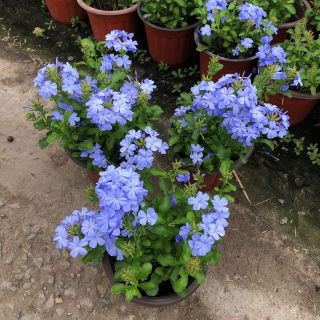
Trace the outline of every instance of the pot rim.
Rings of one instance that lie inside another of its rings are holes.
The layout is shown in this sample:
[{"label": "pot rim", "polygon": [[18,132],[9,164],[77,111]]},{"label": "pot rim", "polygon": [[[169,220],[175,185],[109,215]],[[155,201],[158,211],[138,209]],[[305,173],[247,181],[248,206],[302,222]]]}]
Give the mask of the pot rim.
[{"label": "pot rim", "polygon": [[[292,97],[301,99],[312,100],[320,99],[320,92],[317,92],[315,96],[314,96],[310,93],[303,93],[296,91],[292,90],[288,90],[292,95]],[[290,99],[289,96],[288,98]]]},{"label": "pot rim", "polygon": [[80,166],[84,168],[87,168],[87,165],[85,160],[82,160],[78,158],[73,157],[72,154],[73,152],[77,152],[75,151],[64,147],[64,150],[68,157],[75,163]]},{"label": "pot rim", "polygon": [[[151,307],[155,307],[168,306],[180,302],[185,299],[193,293],[200,285],[194,279],[191,283],[187,288],[187,294],[184,298],[174,293],[166,296],[160,297],[154,297],[144,296],[140,298],[135,297],[130,301],[142,305]],[[110,256],[106,252],[102,260],[103,267],[108,278],[112,286],[117,283],[114,279],[114,273],[111,266]],[[206,266],[204,270],[207,270]],[[124,297],[124,294],[121,295]]]},{"label": "pot rim", "polygon": [[125,9],[109,11],[107,10],[102,10],[94,8],[88,5],[82,0],[77,0],[77,3],[85,10],[94,14],[100,15],[104,15],[108,16],[112,15],[121,15],[129,13],[135,11],[137,8],[137,4]]},{"label": "pot rim", "polygon": [[197,21],[194,23],[186,27],[173,29],[162,27],[156,25],[148,21],[144,18],[143,18],[141,10],[142,4],[140,0],[137,4],[137,12],[140,19],[146,24],[155,29],[156,29],[169,32],[175,32],[184,31],[195,28],[196,27],[201,24],[201,21]]},{"label": "pot rim", "polygon": [[[178,117],[172,115],[168,121],[165,132],[165,138],[167,142],[169,141],[169,137],[168,130],[172,127],[172,123],[170,120]],[[236,159],[238,160],[233,161],[233,165],[231,169],[231,171],[235,170],[242,166],[243,164],[240,158]],[[254,145],[253,143],[250,147],[249,151],[245,154],[245,158],[248,160],[252,153],[254,149]],[[203,174],[207,175],[214,174],[219,174],[221,173],[217,170],[213,170],[215,171],[208,173],[204,171],[204,170],[200,168],[200,173]],[[195,167],[191,166],[186,166],[185,169],[196,172],[197,170]],[[178,159],[182,159],[179,156],[174,158]]]},{"label": "pot rim", "polygon": [[[305,11],[310,8],[312,7],[310,5],[306,0],[302,0],[304,7],[300,6],[303,9],[305,9],[304,12],[303,16],[299,19],[291,22],[283,23],[277,26],[278,29],[289,29],[293,27],[297,24],[301,22],[303,19],[305,15]],[[300,5],[299,2],[298,5]]]},{"label": "pot rim", "polygon": [[[245,62],[253,60],[256,60],[258,57],[255,55],[247,58],[237,59],[232,59],[223,57],[213,53],[207,50],[203,50],[205,51],[201,51],[212,57],[218,57],[220,60],[230,62]],[[200,25],[195,29],[194,34],[194,39],[197,45],[201,44],[202,43],[200,39],[199,30],[201,26]]]}]

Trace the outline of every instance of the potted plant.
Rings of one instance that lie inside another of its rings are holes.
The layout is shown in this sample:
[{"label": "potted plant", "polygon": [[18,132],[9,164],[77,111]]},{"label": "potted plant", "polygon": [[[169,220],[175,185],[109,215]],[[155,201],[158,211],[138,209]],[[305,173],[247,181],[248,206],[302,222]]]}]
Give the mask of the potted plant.
[{"label": "potted plant", "polygon": [[287,111],[290,116],[290,124],[293,125],[299,124],[308,114],[320,99],[319,84],[320,86],[320,70],[319,66],[320,44],[320,38],[318,37],[314,38],[313,32],[306,29],[307,21],[305,18],[302,22],[296,25],[295,29],[288,30],[291,36],[292,37],[280,45],[287,54],[286,59],[286,63],[284,63],[284,67],[295,67],[299,72],[299,78],[291,85],[287,95],[279,94],[270,96],[270,102]]},{"label": "potted plant", "polygon": [[85,11],[78,5],[76,0],[45,0],[47,6],[50,14],[53,19],[60,23],[65,24],[71,24],[71,20],[74,16],[79,18],[79,20],[84,20],[87,16]]},{"label": "potted plant", "polygon": [[138,0],[77,0],[78,4],[86,11],[89,17],[90,24],[96,41],[103,41],[106,34],[110,33],[114,29],[127,31],[125,32],[130,33],[135,33],[136,31],[137,14],[136,12],[137,4],[134,3]]},{"label": "potted plant", "polygon": [[163,62],[171,66],[176,66],[186,61],[190,56],[193,50],[194,46],[192,38],[193,33],[196,27],[199,23],[193,14],[194,9],[196,4],[196,0],[175,1],[171,0],[164,5],[162,0],[140,0],[138,6],[138,15],[143,22],[145,27],[149,51],[152,58],[157,62]]},{"label": "potted plant", "polygon": [[307,0],[275,0],[271,1],[265,0],[249,0],[249,2],[255,5],[258,5],[264,9],[267,14],[269,18],[276,18],[275,26],[276,25],[278,29],[278,33],[274,35],[273,43],[281,43],[289,37],[288,30],[295,27],[295,25],[301,22],[305,15],[307,10],[311,7]]},{"label": "potted plant", "polygon": [[[192,172],[196,172],[195,166],[199,166],[204,177],[204,184],[206,189],[212,189],[225,183],[226,178],[230,177],[230,172],[246,162],[252,150],[254,143],[265,143],[273,148],[272,138],[285,136],[289,127],[288,116],[277,107],[268,103],[264,103],[265,96],[271,93],[277,92],[296,76],[295,70],[288,70],[284,77],[278,77],[279,65],[274,64],[260,71],[253,81],[248,77],[237,74],[228,74],[220,78],[217,82],[209,81],[213,73],[221,68],[217,65],[218,57],[211,59],[209,67],[209,76],[192,88],[190,94],[183,94],[182,106],[176,109],[172,120],[173,126],[168,130],[169,135],[170,156],[182,159],[183,167]],[[226,185],[228,192],[235,189],[230,185]]]},{"label": "potted plant", "polygon": [[310,1],[311,8],[309,8],[306,12],[306,16],[308,19],[308,27],[312,30],[313,30],[316,35],[319,35],[320,33],[320,2],[318,1]]},{"label": "potted plant", "polygon": [[224,68],[214,76],[213,80],[217,81],[222,75],[237,72],[241,74],[245,72],[247,75],[251,73],[252,68],[257,61],[256,52],[259,45],[264,41],[270,42],[274,33],[277,29],[273,26],[272,21],[265,18],[266,14],[262,8],[248,3],[244,3],[240,0],[233,1],[228,4],[225,0],[205,0],[207,1],[198,0],[198,7],[195,11],[197,15],[203,22],[203,26],[199,27],[195,30],[194,36],[198,51],[200,51],[200,70],[202,75],[207,73],[209,61],[212,56],[218,56],[220,62]]},{"label": "potted plant", "polygon": [[[128,300],[150,306],[160,306],[172,304],[181,300],[197,288],[197,284],[204,284],[207,263],[216,263],[221,256],[219,247],[226,228],[229,215],[228,202],[221,194],[209,195],[197,190],[201,182],[201,175],[195,184],[181,185],[178,181],[185,180],[187,172],[180,169],[182,163],[176,162],[169,171],[152,167],[154,152],[164,153],[169,146],[157,137],[157,133],[149,128],[145,130],[131,131],[122,142],[122,155],[126,160],[118,167],[108,166],[104,172],[100,172],[100,179],[95,188],[90,190],[88,196],[99,203],[99,210],[90,211],[86,208],[74,211],[71,216],[66,217],[56,229],[54,240],[57,247],[69,250],[72,257],[83,256],[83,263],[90,262],[96,266],[104,256],[104,265],[107,275],[111,277],[113,285],[111,289],[112,294],[124,294]],[[162,193],[155,197],[151,195],[154,190],[153,180],[149,176],[159,177],[158,184]]]},{"label": "potted plant", "polygon": [[[107,40],[104,45],[96,45],[89,39],[82,40],[82,48],[84,55],[84,61],[77,63],[78,69],[67,63],[63,64],[57,60],[55,64],[49,64],[40,69],[37,76],[34,80],[34,85],[38,87],[40,96],[55,103],[55,108],[44,107],[41,101],[34,101],[26,113],[27,119],[33,121],[36,130],[46,130],[46,135],[39,140],[39,145],[42,149],[59,139],[59,146],[69,149],[73,157],[84,160],[89,172],[97,172],[106,167],[111,163],[115,164],[119,163],[120,148],[119,143],[130,129],[139,128],[144,128],[148,125],[152,125],[162,112],[160,106],[150,106],[148,102],[155,87],[152,80],[146,79],[140,82],[129,76],[131,61],[127,54],[131,51],[136,51],[136,41],[132,40],[133,35],[122,31],[115,30],[106,36]],[[97,51],[97,47],[104,53],[102,57]]]}]

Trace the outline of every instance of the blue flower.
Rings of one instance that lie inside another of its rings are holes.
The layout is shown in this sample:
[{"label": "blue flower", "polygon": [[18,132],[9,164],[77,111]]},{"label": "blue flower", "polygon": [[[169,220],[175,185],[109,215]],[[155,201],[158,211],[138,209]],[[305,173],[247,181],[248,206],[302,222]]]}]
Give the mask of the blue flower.
[{"label": "blue flower", "polygon": [[79,118],[75,112],[73,112],[70,116],[68,120],[68,122],[70,125],[71,126],[75,126],[76,122],[79,122],[80,120],[80,116]]},{"label": "blue flower", "polygon": [[211,248],[214,243],[215,242],[213,238],[206,235],[193,234],[192,238],[193,239],[188,241],[189,247],[193,250],[192,253],[193,256],[204,256],[211,251]]},{"label": "blue flower", "polygon": [[240,41],[240,42],[243,47],[247,49],[251,48],[253,44],[253,40],[249,38],[246,38]]},{"label": "blue flower", "polygon": [[70,255],[74,258],[78,256],[79,254],[81,255],[85,255],[87,254],[87,250],[84,247],[88,245],[88,241],[86,239],[82,239],[80,240],[78,236],[74,236],[72,242],[69,242],[68,247],[70,250]]},{"label": "blue flower", "polygon": [[151,226],[155,224],[158,218],[158,216],[154,209],[150,207],[150,208],[147,209],[147,212],[140,210],[138,213],[138,219],[140,224],[145,226],[147,223]]},{"label": "blue flower", "polygon": [[188,203],[189,205],[193,205],[193,210],[197,210],[206,209],[208,206],[209,195],[205,193],[203,194],[200,190],[195,197],[191,197],[188,199]]},{"label": "blue flower", "polygon": [[200,28],[200,32],[202,36],[211,36],[211,27],[207,24],[205,25],[204,26]]},{"label": "blue flower", "polygon": [[177,181],[180,182],[187,183],[190,179],[190,174],[189,172],[185,174],[178,174],[176,178]]},{"label": "blue flower", "polygon": [[39,90],[39,95],[43,97],[45,99],[49,99],[51,96],[56,95],[57,95],[58,91],[57,88],[57,84],[50,81],[50,80],[46,80],[42,85]]},{"label": "blue flower", "polygon": [[190,223],[186,223],[186,225],[181,227],[179,233],[179,234],[183,240],[184,241],[186,241],[189,235],[189,234],[192,230],[189,224]]}]

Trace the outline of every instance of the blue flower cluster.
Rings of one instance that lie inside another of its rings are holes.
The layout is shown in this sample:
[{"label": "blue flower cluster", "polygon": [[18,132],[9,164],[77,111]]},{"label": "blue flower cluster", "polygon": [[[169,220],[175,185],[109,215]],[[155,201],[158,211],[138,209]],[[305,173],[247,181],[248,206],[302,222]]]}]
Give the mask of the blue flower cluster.
[{"label": "blue flower cluster", "polygon": [[188,223],[180,228],[179,234],[176,240],[178,242],[182,240],[185,242],[188,241],[189,246],[192,250],[192,256],[204,256],[211,251],[212,245],[222,237],[225,235],[225,228],[228,224],[226,219],[229,218],[229,208],[227,207],[228,203],[227,199],[221,198],[217,195],[209,202],[210,196],[199,191],[195,197],[190,197],[188,200],[188,204],[192,205],[194,211],[202,211],[201,219],[201,223],[195,226],[192,226]]},{"label": "blue flower cluster", "polygon": [[168,144],[157,137],[159,134],[155,131],[151,129],[151,127],[147,126],[144,131],[140,130],[137,131],[132,129],[128,133],[125,137],[120,143],[121,147],[120,152],[120,156],[125,158],[127,161],[122,163],[122,166],[126,166],[135,169],[142,170],[145,168],[151,168],[154,159],[153,152],[159,152],[162,154],[166,154],[166,150],[168,149]]},{"label": "blue flower cluster", "polygon": [[133,33],[128,33],[122,30],[112,30],[110,33],[105,36],[106,43],[105,45],[108,49],[113,48],[116,52],[121,51],[136,52],[138,43],[132,39],[134,35]]},{"label": "blue flower cluster", "polygon": [[83,150],[80,155],[80,157],[83,157],[93,159],[92,164],[100,168],[106,168],[109,162],[107,160],[104,154],[103,150],[101,150],[101,147],[97,142],[92,150]]},{"label": "blue flower cluster", "polygon": [[[188,122],[184,119],[184,115],[189,112],[192,112],[195,119],[201,116],[208,120],[211,116],[220,117],[222,120],[221,126],[226,128],[227,132],[232,138],[237,140],[245,146],[250,146],[254,140],[265,134],[268,138],[282,137],[286,135],[289,124],[289,117],[276,106],[267,103],[263,104],[259,103],[257,95],[257,88],[251,82],[250,77],[242,77],[237,74],[227,74],[219,79],[216,83],[204,81],[190,89],[194,96],[193,105],[186,108],[182,107],[176,109],[175,114],[179,115],[178,120],[182,127],[188,125]],[[197,156],[201,150],[194,152],[192,148],[191,152],[194,165],[201,162],[202,155]]]},{"label": "blue flower cluster", "polygon": [[119,236],[130,236],[130,232],[123,226],[123,221],[128,218],[129,214],[133,214],[136,218],[131,224],[136,227],[150,225],[151,226],[157,222],[157,215],[153,208],[146,208],[142,202],[148,192],[143,187],[143,183],[140,179],[140,175],[131,169],[117,168],[111,165],[107,167],[105,171],[100,172],[100,178],[95,190],[98,197],[100,210],[88,212],[88,208],[82,208],[82,212],[75,210],[71,216],[66,217],[56,229],[55,241],[57,248],[68,248],[72,257],[79,255],[86,255],[88,248],[95,248],[99,245],[105,247],[108,253],[112,256],[116,256],[118,260],[123,260],[123,253],[114,245]]}]

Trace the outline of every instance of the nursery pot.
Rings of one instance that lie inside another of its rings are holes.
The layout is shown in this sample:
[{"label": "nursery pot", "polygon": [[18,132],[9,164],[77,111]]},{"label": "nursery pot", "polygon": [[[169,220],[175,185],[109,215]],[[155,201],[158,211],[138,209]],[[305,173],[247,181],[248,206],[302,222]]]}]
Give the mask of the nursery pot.
[{"label": "nursery pot", "polygon": [[[74,151],[71,150],[67,148],[64,148],[65,151],[68,156],[73,162],[82,167],[86,169],[87,168],[86,161],[82,160],[78,158],[73,157],[72,154]],[[99,173],[98,173],[94,171],[87,171],[89,177],[92,182],[96,184],[98,181],[100,177]]]},{"label": "nursery pot", "polygon": [[283,23],[277,26],[278,30],[277,34],[273,35],[273,40],[271,44],[281,43],[285,40],[289,38],[290,38],[290,34],[286,32],[290,29],[291,29],[295,28],[296,24],[300,23],[304,17],[306,10],[310,8],[311,7],[309,3],[305,0],[302,0],[303,4],[303,5],[300,4],[300,0],[296,0],[294,4],[296,10],[296,14],[291,18],[289,22],[285,23]]},{"label": "nursery pot", "polygon": [[64,24],[71,24],[71,18],[77,16],[80,20],[84,20],[87,16],[85,11],[78,5],[76,0],[45,0],[47,6],[50,14],[53,19],[58,22]]},{"label": "nursery pot", "polygon": [[268,102],[277,106],[285,112],[285,110],[290,118],[289,121],[291,126],[297,125],[303,121],[315,105],[316,105],[320,98],[320,92],[314,96],[310,94],[306,93],[302,93],[295,91],[290,90],[292,97],[290,98],[281,94],[271,95]]},{"label": "nursery pot", "polygon": [[77,0],[78,4],[87,12],[93,33],[96,41],[104,41],[107,34],[116,29],[119,30],[123,30],[129,33],[135,33],[136,31],[137,14],[136,12],[137,4],[129,8],[121,10],[110,11],[102,10],[97,9],[85,4],[83,0]]},{"label": "nursery pot", "polygon": [[[158,307],[167,306],[178,303],[185,299],[198,289],[199,285],[193,278],[193,281],[188,285],[186,289],[187,290],[187,294],[184,298],[174,293],[171,287],[170,283],[168,283],[168,292],[170,286],[172,293],[168,293],[167,295],[157,296],[154,297],[144,296],[141,298],[133,297],[132,302],[145,306],[152,307]],[[114,262],[112,258],[107,254],[105,254],[102,261],[105,272],[111,284],[113,285],[116,283],[114,279]]]},{"label": "nursery pot", "polygon": [[193,24],[183,28],[173,29],[166,28],[155,25],[147,21],[143,16],[141,9],[141,2],[139,2],[137,10],[140,18],[143,22],[145,27],[146,34],[149,52],[154,61],[158,63],[162,61],[170,66],[177,66],[188,60],[192,53],[194,49],[194,45],[192,35],[195,29],[201,22],[197,22]]},{"label": "nursery pot", "polygon": [[[223,68],[216,74],[212,77],[212,81],[216,82],[221,77],[227,74],[231,73],[238,73],[242,75],[244,73],[248,76],[251,72],[253,67],[254,67],[258,60],[257,56],[253,56],[248,58],[240,59],[235,59],[225,58],[214,54],[207,50],[205,50],[200,52],[200,71],[201,75],[207,75],[209,62],[212,57],[219,57],[219,63],[223,64]],[[197,45],[201,44],[201,38],[199,34],[200,25],[194,30],[194,39]]]}]

